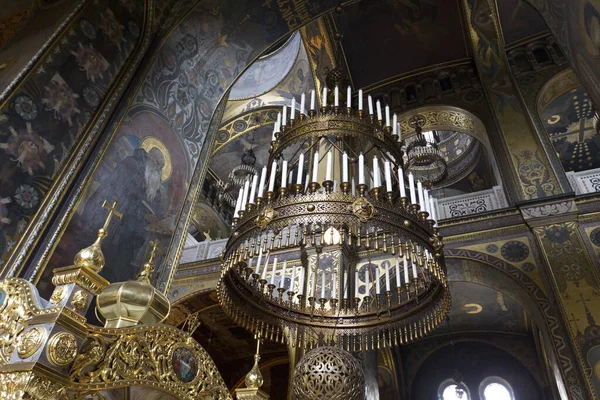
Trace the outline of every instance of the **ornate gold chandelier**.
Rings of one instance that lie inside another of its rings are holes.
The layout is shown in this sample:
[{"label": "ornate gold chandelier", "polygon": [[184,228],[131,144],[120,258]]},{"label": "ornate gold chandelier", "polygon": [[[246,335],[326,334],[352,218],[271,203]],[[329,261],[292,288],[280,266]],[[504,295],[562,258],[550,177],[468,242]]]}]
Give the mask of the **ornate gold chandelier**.
[{"label": "ornate gold chandelier", "polygon": [[[260,174],[247,181],[239,193],[234,216],[234,231],[223,254],[223,266],[218,288],[220,303],[232,319],[247,329],[264,337],[304,348],[328,344],[354,351],[408,343],[427,334],[437,327],[448,312],[450,301],[434,204],[423,184],[410,171],[405,178],[404,149],[412,147],[402,140],[396,115],[391,118],[389,108],[385,106],[385,121],[380,101],[374,109],[372,98],[368,95],[368,113],[364,111],[362,89],[358,94],[358,110],[352,108],[350,87],[344,97],[336,86],[327,102],[328,88],[323,89],[323,103],[317,112],[315,105],[315,91],[311,92],[309,112],[305,113],[305,95],[302,94],[298,116],[294,98],[289,109],[285,105],[275,125],[268,162]],[[340,98],[345,97],[346,107],[340,107]]]}]

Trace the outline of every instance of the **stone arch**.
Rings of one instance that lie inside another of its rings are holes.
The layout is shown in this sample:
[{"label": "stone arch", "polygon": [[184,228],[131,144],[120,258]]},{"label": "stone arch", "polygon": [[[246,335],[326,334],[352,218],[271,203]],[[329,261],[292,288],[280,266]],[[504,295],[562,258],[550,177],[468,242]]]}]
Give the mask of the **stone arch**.
[{"label": "stone arch", "polygon": [[[569,337],[561,320],[560,312],[555,305],[555,300],[550,297],[530,278],[520,270],[508,263],[498,258],[485,253],[473,250],[453,248],[445,248],[444,252],[446,259],[461,259],[473,261],[481,265],[489,267],[489,271],[495,271],[494,278],[494,287],[503,281],[505,285],[517,284],[516,288],[520,288],[522,294],[518,297],[528,304],[526,307],[539,327],[543,327],[542,333],[547,349],[554,349],[548,353],[550,363],[557,362],[560,367],[560,375],[555,372],[559,393],[565,388],[571,397],[578,399],[583,398],[582,390],[578,385],[580,373],[573,349],[569,345]],[[507,291],[511,292],[510,288],[504,287]],[[513,291],[516,295],[519,291]],[[564,393],[565,399],[568,394]],[[559,379],[563,382],[558,383]]]}]

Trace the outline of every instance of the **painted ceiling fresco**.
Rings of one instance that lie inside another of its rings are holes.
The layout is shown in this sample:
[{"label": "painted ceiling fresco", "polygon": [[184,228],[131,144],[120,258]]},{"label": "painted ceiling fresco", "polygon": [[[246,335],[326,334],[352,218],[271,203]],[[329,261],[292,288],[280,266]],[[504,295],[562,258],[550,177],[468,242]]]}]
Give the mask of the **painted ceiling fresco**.
[{"label": "painted ceiling fresco", "polygon": [[[259,86],[255,83],[257,71],[253,68],[254,64],[241,76],[232,89],[222,120],[226,122],[239,115],[257,109],[272,106],[278,106],[289,105],[294,93],[298,105],[301,93],[308,93],[315,88],[307,53],[299,34],[295,33],[287,44],[275,52],[273,57],[261,59],[257,62],[262,65],[262,71],[278,71],[272,73],[267,86],[266,84],[261,88],[269,87],[268,91],[255,89]],[[284,53],[289,56],[289,60],[285,60],[285,68],[280,68],[276,64],[284,64],[277,55]],[[251,96],[238,96],[242,93],[257,93]],[[278,73],[285,71],[284,75]],[[287,63],[292,65],[288,68]]]},{"label": "painted ceiling fresco", "polygon": [[525,0],[503,0],[497,2],[498,9],[504,37],[505,43],[509,44],[540,33],[548,30],[545,22],[539,12],[535,9]]},{"label": "painted ceiling fresco", "polygon": [[541,118],[545,128],[549,135],[559,158],[566,171],[581,171],[600,167],[600,137],[594,127],[594,110],[590,99],[583,88],[579,87],[554,99],[542,112]]},{"label": "painted ceiling fresco", "polygon": [[389,0],[362,2],[346,8],[341,16],[339,29],[343,35],[342,42],[354,84],[358,88],[373,84],[382,80],[420,68],[467,57],[459,5],[457,0],[435,0],[427,1],[409,0],[405,1]]},{"label": "painted ceiling fresco", "polygon": [[470,282],[449,282],[452,299],[452,306],[449,314],[450,318],[450,327],[444,323],[435,333],[467,331],[498,331],[527,333],[523,308],[516,301],[493,288]]},{"label": "painted ceiling fresco", "polygon": [[240,100],[258,96],[274,88],[288,73],[294,64],[298,54],[301,44],[301,38],[299,33],[295,32],[285,44],[274,52],[262,57],[253,63],[240,77],[233,86],[230,92],[229,100]]}]

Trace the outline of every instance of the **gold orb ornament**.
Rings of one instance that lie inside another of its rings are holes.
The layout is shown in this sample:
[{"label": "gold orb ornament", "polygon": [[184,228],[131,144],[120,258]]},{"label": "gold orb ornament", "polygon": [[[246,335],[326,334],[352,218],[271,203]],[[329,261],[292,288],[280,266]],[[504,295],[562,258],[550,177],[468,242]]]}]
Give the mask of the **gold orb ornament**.
[{"label": "gold orb ornament", "polygon": [[365,396],[365,380],[364,373],[361,363],[347,351],[336,347],[324,346],[313,349],[302,358],[296,367],[293,378],[293,400],[363,400]]},{"label": "gold orb ornament", "polygon": [[61,332],[54,335],[50,340],[47,347],[47,357],[51,363],[57,366],[65,366],[71,363],[75,358],[77,354],[77,341],[74,335],[68,332]]}]

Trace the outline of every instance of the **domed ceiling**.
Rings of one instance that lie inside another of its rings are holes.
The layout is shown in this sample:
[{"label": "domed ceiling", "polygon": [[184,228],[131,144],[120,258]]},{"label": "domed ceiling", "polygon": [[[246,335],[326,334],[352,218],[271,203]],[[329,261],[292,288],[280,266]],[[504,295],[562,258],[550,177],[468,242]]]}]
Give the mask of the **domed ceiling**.
[{"label": "domed ceiling", "polygon": [[380,1],[363,1],[345,8],[341,15],[338,28],[343,35],[342,43],[355,88],[365,87],[401,74],[428,66],[466,58],[469,54],[464,32],[460,5],[458,0],[405,1],[389,0]]}]

